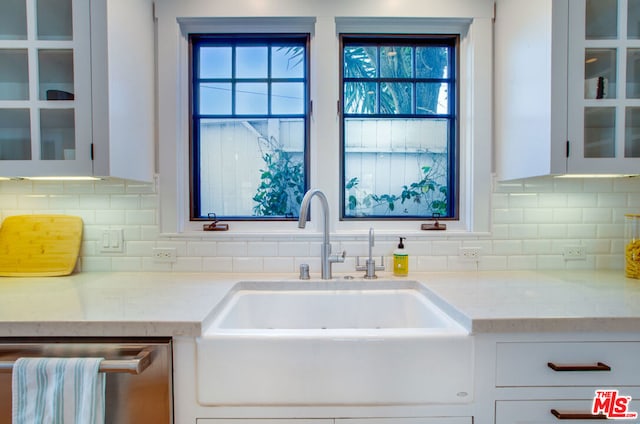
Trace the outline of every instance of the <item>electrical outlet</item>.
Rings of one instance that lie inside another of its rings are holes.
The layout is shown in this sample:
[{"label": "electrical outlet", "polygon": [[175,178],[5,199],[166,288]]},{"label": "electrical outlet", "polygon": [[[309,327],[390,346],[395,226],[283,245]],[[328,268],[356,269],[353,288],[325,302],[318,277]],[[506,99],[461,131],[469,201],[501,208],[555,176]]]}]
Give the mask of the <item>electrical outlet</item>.
[{"label": "electrical outlet", "polygon": [[177,261],[177,257],[176,248],[153,248],[153,254],[154,262],[159,263],[173,263]]},{"label": "electrical outlet", "polygon": [[459,249],[459,256],[462,260],[475,261],[479,261],[481,248],[479,247],[463,247]]},{"label": "electrical outlet", "polygon": [[565,260],[582,260],[586,259],[586,250],[584,246],[578,245],[572,245],[568,246],[564,246],[563,251],[563,256]]}]

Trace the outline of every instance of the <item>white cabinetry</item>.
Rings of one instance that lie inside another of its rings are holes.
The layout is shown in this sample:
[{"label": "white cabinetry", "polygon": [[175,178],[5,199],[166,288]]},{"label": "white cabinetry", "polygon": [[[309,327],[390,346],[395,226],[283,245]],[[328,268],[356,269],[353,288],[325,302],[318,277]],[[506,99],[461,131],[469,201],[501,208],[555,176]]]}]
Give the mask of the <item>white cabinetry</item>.
[{"label": "white cabinetry", "polygon": [[605,174],[638,173],[640,162],[640,71],[636,71],[636,63],[640,58],[640,37],[637,30],[640,19],[640,5],[632,0],[544,0],[533,2],[525,0],[497,0],[496,5],[495,36],[495,105],[496,172],[500,180],[555,174]]},{"label": "white cabinetry", "polygon": [[0,4],[0,176],[110,176],[151,181],[154,169],[153,143],[154,133],[154,36],[151,0],[47,0],[16,0]]},{"label": "white cabinetry", "polygon": [[[640,368],[637,361],[640,350],[640,342],[634,341],[548,341],[514,342],[498,341],[496,345],[496,371],[495,375],[496,399],[495,424],[518,423],[551,423],[561,419],[568,419],[579,422],[592,419],[592,405],[596,390],[619,390],[621,396],[632,396],[635,400],[640,388]],[[637,411],[638,403],[632,401],[628,411]]]}]

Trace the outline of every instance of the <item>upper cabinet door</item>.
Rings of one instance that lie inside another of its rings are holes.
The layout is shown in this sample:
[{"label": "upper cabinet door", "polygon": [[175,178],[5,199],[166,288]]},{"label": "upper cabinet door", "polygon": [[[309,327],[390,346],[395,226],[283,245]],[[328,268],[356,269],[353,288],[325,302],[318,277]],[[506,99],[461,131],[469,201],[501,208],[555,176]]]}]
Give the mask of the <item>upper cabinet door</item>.
[{"label": "upper cabinet door", "polygon": [[498,179],[504,180],[556,174],[640,174],[640,0],[542,0],[534,2],[526,0],[497,0],[495,26],[495,161]]},{"label": "upper cabinet door", "polygon": [[0,176],[41,176],[92,175],[91,146],[91,90],[89,2],[85,0],[13,0],[0,3]]},{"label": "upper cabinet door", "polygon": [[640,0],[575,0],[570,3],[569,40],[569,95],[568,122],[570,146],[568,164],[568,173],[640,173]]}]

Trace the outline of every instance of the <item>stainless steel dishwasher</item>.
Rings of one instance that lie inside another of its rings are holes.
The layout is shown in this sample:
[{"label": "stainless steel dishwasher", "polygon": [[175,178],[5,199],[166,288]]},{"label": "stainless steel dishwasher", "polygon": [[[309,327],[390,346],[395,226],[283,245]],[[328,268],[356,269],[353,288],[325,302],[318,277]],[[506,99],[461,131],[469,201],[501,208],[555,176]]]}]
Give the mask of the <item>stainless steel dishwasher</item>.
[{"label": "stainless steel dishwasher", "polygon": [[100,366],[100,372],[108,373],[106,380],[106,424],[138,424],[142,423],[165,424],[173,424],[172,361],[171,338],[90,338],[0,338],[0,424],[11,424],[11,374],[14,361],[20,357],[105,357]]}]

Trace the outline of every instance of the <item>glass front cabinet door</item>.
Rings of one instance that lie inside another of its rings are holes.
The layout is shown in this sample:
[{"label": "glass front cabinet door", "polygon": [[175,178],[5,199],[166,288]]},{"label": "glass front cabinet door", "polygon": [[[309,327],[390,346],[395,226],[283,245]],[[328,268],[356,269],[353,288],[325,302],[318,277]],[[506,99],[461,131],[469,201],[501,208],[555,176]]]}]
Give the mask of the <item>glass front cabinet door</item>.
[{"label": "glass front cabinet door", "polygon": [[90,9],[88,0],[2,0],[0,4],[0,176],[16,177],[27,176],[47,176],[92,175],[91,144],[91,78],[90,45]]},{"label": "glass front cabinet door", "polygon": [[623,173],[636,174],[640,172],[640,0],[570,0],[568,76],[568,151],[567,168],[569,173],[577,174],[606,173]]}]

